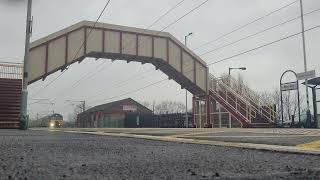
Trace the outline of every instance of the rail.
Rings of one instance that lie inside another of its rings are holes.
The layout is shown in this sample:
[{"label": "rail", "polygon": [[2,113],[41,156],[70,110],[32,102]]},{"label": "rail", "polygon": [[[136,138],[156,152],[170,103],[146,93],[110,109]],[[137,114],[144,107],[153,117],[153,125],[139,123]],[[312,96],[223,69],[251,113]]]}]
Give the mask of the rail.
[{"label": "rail", "polygon": [[244,84],[240,82],[233,77],[228,75],[224,75],[223,78],[222,77],[224,83],[229,86],[233,89],[236,89],[237,93],[243,96],[244,97],[250,98],[250,101],[252,101],[258,105],[261,105],[273,107],[273,103],[264,98],[263,98],[253,90]]},{"label": "rail", "polygon": [[[252,118],[256,118],[256,114],[253,110],[252,112],[251,104],[247,102],[244,98],[238,95],[234,92],[229,90],[230,89],[228,87],[221,83],[219,79],[215,78],[211,73],[210,75],[210,89],[214,92],[225,101],[226,105],[227,104],[235,111],[240,115],[246,119],[247,119],[247,122],[251,122]],[[231,97],[231,93],[234,96],[236,97]],[[245,108],[241,105],[245,104]]]},{"label": "rail", "polygon": [[0,62],[0,78],[9,79],[22,79],[23,75],[23,68],[22,64],[18,63],[12,63],[4,62]]},{"label": "rail", "polygon": [[[253,101],[247,96],[243,96],[245,95],[241,94],[232,88],[226,83],[225,84],[225,79],[221,78],[217,78],[210,74],[210,89],[211,89],[216,92],[223,92],[224,96],[227,98],[223,98],[229,105],[233,106],[234,109],[238,112],[243,115],[239,109],[240,107],[243,111],[245,109],[246,111],[244,112],[248,112],[249,111],[250,116],[245,117],[251,122],[251,118],[256,118],[256,114],[258,113],[262,115],[264,117],[270,122],[274,122],[276,115],[272,108],[267,105],[261,104],[254,104],[255,101],[251,102]],[[236,102],[236,107],[235,107],[227,101],[232,100]],[[236,97],[229,97],[228,99],[228,91],[230,92],[229,95],[231,94]],[[245,108],[242,107],[242,105],[245,105]],[[235,100],[232,99],[235,98]]]},{"label": "rail", "polygon": [[276,117],[276,113],[273,108],[273,104],[269,101],[263,98],[254,91],[247,86],[242,83],[237,81],[236,79],[231,76],[227,75],[225,75],[223,79],[223,83],[226,85],[230,87],[230,89],[235,89],[235,91],[243,97],[244,97],[250,102],[254,103],[254,105],[257,105],[257,108],[260,113],[268,119],[272,119],[273,122]]},{"label": "rail", "polygon": [[[276,117],[276,113],[273,108],[273,104],[267,100],[263,98],[258,94],[247,86],[242,83],[237,81],[234,77],[227,75],[227,83],[223,82],[227,85],[232,89],[236,89],[236,92],[247,99],[255,105],[256,105],[261,114],[268,118],[272,119],[272,121],[274,121]],[[226,81],[226,78],[224,78],[224,81]]]}]

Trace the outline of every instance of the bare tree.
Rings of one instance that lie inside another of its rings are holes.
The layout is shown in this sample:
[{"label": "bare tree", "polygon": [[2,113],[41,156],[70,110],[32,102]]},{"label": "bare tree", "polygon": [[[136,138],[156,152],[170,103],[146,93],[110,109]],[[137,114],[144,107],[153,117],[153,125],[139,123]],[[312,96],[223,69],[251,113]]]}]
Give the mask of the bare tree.
[{"label": "bare tree", "polygon": [[146,107],[151,110],[152,110],[152,105],[153,107],[152,103],[151,103],[147,101],[143,101],[141,102],[140,103],[140,104]]},{"label": "bare tree", "polygon": [[[71,121],[76,121],[79,114],[83,112],[83,104],[79,104],[75,105],[72,113],[68,115],[68,120]],[[85,109],[87,109],[91,108],[91,106],[86,105]]]},{"label": "bare tree", "polygon": [[184,113],[185,111],[185,106],[184,104],[180,102],[170,101],[162,101],[162,102],[156,105],[155,106],[155,114],[159,114],[174,113]]},{"label": "bare tree", "polygon": [[[298,111],[299,107],[299,106],[297,93],[296,93],[292,91],[286,91],[288,92],[283,92],[282,96],[283,98],[283,109],[284,115],[283,113],[284,119],[284,121],[291,121],[291,116],[294,115],[297,119],[299,115]],[[280,90],[276,89],[272,91],[274,92],[264,92],[260,93],[260,94],[262,98],[270,100],[274,105],[275,103],[277,111],[278,119],[282,118],[281,117],[281,94]],[[304,98],[300,96],[300,100],[301,114],[305,113],[305,107],[303,106],[302,105],[304,101]]]}]

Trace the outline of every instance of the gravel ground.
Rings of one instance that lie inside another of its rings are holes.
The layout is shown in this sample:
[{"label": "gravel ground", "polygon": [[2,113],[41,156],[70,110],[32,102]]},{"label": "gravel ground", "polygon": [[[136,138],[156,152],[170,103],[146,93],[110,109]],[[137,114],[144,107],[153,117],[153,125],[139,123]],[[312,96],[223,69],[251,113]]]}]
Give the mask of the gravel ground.
[{"label": "gravel ground", "polygon": [[320,156],[290,154],[280,153],[224,147],[219,147],[204,145],[186,144],[129,138],[122,138],[82,134],[77,134],[57,132],[33,131],[5,130],[0,130],[0,179],[70,179],[190,179],[320,179],[320,170],[315,170],[320,167]]}]

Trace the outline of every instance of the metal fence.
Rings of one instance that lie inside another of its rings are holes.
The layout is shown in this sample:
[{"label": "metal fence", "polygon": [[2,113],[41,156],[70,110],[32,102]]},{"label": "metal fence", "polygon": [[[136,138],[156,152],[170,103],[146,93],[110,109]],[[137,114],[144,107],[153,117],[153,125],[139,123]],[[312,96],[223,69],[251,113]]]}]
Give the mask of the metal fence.
[{"label": "metal fence", "polygon": [[18,63],[14,63],[0,62],[0,78],[11,79],[22,79],[23,75],[23,68],[22,64]]}]

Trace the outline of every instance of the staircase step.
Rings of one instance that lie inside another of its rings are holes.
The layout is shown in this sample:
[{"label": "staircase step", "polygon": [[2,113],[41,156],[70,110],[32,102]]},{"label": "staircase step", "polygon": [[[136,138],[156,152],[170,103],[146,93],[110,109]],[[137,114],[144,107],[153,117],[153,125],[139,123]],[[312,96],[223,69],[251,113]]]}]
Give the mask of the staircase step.
[{"label": "staircase step", "polygon": [[20,121],[0,121],[0,129],[16,129],[20,128]]},{"label": "staircase step", "polygon": [[0,97],[0,101],[10,101],[21,100],[21,95],[19,96],[11,96],[13,97],[8,96],[4,97]]},{"label": "staircase step", "polygon": [[11,107],[15,106],[16,107],[20,107],[21,103],[17,101],[17,102],[14,101],[12,102],[5,101],[0,103],[0,107],[9,107],[7,106]]},{"label": "staircase step", "polygon": [[20,98],[18,99],[19,98],[15,99],[14,98],[10,99],[6,99],[8,100],[0,99],[0,106],[3,105],[5,105],[9,103],[12,104],[20,104],[21,100]]},{"label": "staircase step", "polygon": [[21,93],[17,94],[0,94],[0,99],[12,97],[20,97],[21,95]]},{"label": "staircase step", "polygon": [[12,79],[4,78],[0,78],[0,82],[12,82],[10,83],[15,82],[22,82],[22,80],[20,79]]},{"label": "staircase step", "polygon": [[8,102],[5,104],[6,103],[0,104],[0,108],[3,109],[7,109],[5,108],[12,109],[19,108],[20,107],[20,103]]},{"label": "staircase step", "polygon": [[15,114],[0,114],[0,119],[3,118],[8,118],[6,117],[11,118],[19,118],[20,116],[21,115],[17,113]]},{"label": "staircase step", "polygon": [[10,122],[9,121],[11,122],[12,121],[19,121],[19,117],[0,117],[0,122],[6,121]]},{"label": "staircase step", "polygon": [[22,82],[1,82],[0,80],[0,85],[3,87],[8,87],[6,86],[11,87],[9,86],[16,87],[22,87]]},{"label": "staircase step", "polygon": [[13,92],[17,93],[18,91],[18,93],[21,92],[21,88],[6,87],[5,88],[1,87],[0,89],[0,93],[5,93],[10,92],[8,93]]},{"label": "staircase step", "polygon": [[20,108],[15,108],[17,109],[0,109],[0,114],[15,114],[20,113]]}]

